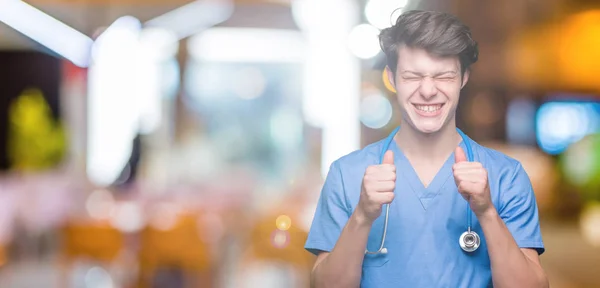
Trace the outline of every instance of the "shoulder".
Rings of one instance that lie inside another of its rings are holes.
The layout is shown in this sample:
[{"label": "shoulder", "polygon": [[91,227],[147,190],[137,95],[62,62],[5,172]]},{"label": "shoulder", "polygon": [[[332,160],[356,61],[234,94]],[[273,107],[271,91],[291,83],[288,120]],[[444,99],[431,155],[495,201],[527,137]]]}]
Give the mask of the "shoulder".
[{"label": "shoulder", "polygon": [[370,165],[378,164],[378,162],[385,139],[383,139],[376,142],[370,144],[360,149],[351,152],[335,160],[333,164],[343,172],[350,170],[355,170],[352,168],[361,167],[366,167]]},{"label": "shoulder", "polygon": [[528,198],[533,196],[533,189],[531,181],[521,162],[497,150],[477,144],[473,144],[473,149],[476,150],[480,160],[488,172],[488,176],[490,184],[490,188],[497,193],[499,197],[505,201],[512,198]]},{"label": "shoulder", "polygon": [[359,199],[362,179],[368,166],[378,164],[378,163],[385,139],[378,141],[370,144],[360,149],[351,152],[342,156],[333,162],[330,169],[331,176],[326,177],[331,179],[332,183],[336,183],[335,189],[338,190],[334,193],[339,193],[338,197],[343,197],[347,207],[348,211],[352,211]]},{"label": "shoulder", "polygon": [[334,161],[331,165],[329,173],[333,173],[330,177],[336,179],[336,183],[340,184],[349,195],[353,195],[359,192],[363,176],[368,166],[378,164],[378,163],[385,139],[378,141],[370,144],[360,149],[351,152],[342,156]]},{"label": "shoulder", "polygon": [[477,144],[473,144],[473,148],[476,152],[479,159],[488,172],[488,179],[493,199],[502,214],[508,211],[507,208],[513,207],[517,203],[523,207],[531,207],[535,205],[533,187],[530,179],[521,162],[497,150]]}]

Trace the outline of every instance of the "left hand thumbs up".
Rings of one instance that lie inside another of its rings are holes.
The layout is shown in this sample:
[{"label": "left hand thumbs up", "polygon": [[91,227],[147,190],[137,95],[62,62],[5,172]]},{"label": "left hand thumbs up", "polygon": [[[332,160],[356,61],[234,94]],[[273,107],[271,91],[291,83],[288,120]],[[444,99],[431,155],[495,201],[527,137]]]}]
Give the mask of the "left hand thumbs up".
[{"label": "left hand thumbs up", "polygon": [[453,166],[453,175],[459,192],[469,203],[473,211],[476,215],[480,215],[486,212],[488,209],[493,208],[488,181],[488,175],[487,171],[480,162],[469,162],[463,149],[460,146],[455,149],[454,158],[455,156],[455,163]]}]

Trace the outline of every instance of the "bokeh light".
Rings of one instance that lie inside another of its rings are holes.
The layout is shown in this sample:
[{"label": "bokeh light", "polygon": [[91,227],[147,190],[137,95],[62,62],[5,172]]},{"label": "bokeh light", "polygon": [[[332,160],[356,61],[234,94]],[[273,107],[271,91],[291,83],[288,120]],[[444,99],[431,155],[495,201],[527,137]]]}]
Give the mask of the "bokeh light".
[{"label": "bokeh light", "polygon": [[600,203],[593,203],[586,206],[582,212],[580,221],[580,225],[583,236],[586,241],[592,245],[596,247],[600,247]]},{"label": "bokeh light", "polygon": [[509,103],[506,114],[506,130],[508,141],[514,144],[535,144],[535,120],[537,107],[533,100],[526,98],[520,98],[514,100]]},{"label": "bokeh light", "polygon": [[598,77],[600,73],[600,40],[600,9],[583,11],[572,15],[565,20],[560,30],[556,31],[557,45],[557,60],[558,64],[555,70],[558,76],[557,80],[571,87],[577,87],[580,89],[596,89],[600,88]]},{"label": "bokeh light", "polygon": [[246,67],[237,71],[230,80],[231,82],[229,86],[237,96],[243,99],[253,99],[257,98],[263,94],[267,85],[267,81],[264,75],[261,70],[255,67]]},{"label": "bokeh light", "polygon": [[113,281],[109,273],[104,269],[100,267],[94,267],[89,269],[85,275],[84,279],[86,288],[110,288],[114,287]]},{"label": "bokeh light", "polygon": [[579,188],[585,194],[584,198],[597,200],[600,201],[600,134],[595,134],[587,136],[570,146],[561,157],[561,167],[567,181]]},{"label": "bokeh light", "polygon": [[383,96],[381,93],[373,93],[364,97],[361,102],[360,109],[360,121],[367,127],[374,129],[378,129],[383,127],[389,123],[392,117],[393,112],[391,104],[387,97]]},{"label": "bokeh light", "polygon": [[272,233],[271,238],[271,243],[275,248],[282,249],[288,246],[288,245],[290,241],[290,235],[288,231],[284,231],[277,229]]},{"label": "bokeh light", "polygon": [[376,56],[381,50],[378,37],[379,33],[378,29],[368,24],[361,24],[354,27],[350,33],[348,40],[348,46],[351,52],[357,57],[364,59],[368,59]]},{"label": "bokeh light", "polygon": [[561,153],[571,144],[594,132],[597,132],[600,120],[600,103],[570,102],[549,102],[542,105],[537,112],[537,121],[536,125],[537,139],[539,145],[541,149],[550,154],[557,154]]},{"label": "bokeh light", "polygon": [[179,206],[173,203],[164,202],[162,203],[158,203],[151,212],[149,223],[151,226],[158,230],[167,231],[173,228],[176,224],[179,216],[180,210]]},{"label": "bokeh light", "polygon": [[287,231],[291,226],[291,219],[289,216],[285,215],[281,215],[276,218],[276,226],[279,230],[283,231]]},{"label": "bokeh light", "polygon": [[126,233],[131,233],[139,231],[144,225],[144,220],[140,204],[136,202],[130,201],[124,201],[116,204],[116,208],[111,218],[111,225],[116,228]]},{"label": "bokeh light", "polygon": [[293,19],[297,26],[302,30],[308,31],[312,32],[316,30],[331,29],[336,29],[346,27],[354,20],[353,17],[348,17],[356,8],[354,1],[338,0],[330,0],[326,1],[318,0],[292,0],[291,3],[291,10]]},{"label": "bokeh light", "polygon": [[408,0],[369,0],[365,7],[365,15],[370,24],[380,29],[391,27],[408,3]]},{"label": "bokeh light", "polygon": [[103,189],[99,189],[92,192],[88,197],[86,201],[86,209],[90,217],[99,220],[105,219],[109,219],[113,212],[115,207],[115,203],[114,199],[112,195],[109,191]]}]

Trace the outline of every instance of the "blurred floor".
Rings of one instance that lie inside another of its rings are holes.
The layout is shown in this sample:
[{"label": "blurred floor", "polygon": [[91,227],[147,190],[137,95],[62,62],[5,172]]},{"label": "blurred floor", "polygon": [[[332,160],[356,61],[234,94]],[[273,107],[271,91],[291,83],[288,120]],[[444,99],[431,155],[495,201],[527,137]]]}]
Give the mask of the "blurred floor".
[{"label": "blurred floor", "polygon": [[58,267],[52,261],[48,260],[48,261],[39,262],[35,261],[26,261],[22,263],[9,265],[1,270],[0,275],[0,285],[3,287],[18,288],[31,288],[35,287],[58,288],[59,286],[59,278],[60,272]]},{"label": "blurred floor", "polygon": [[[542,229],[547,249],[546,253],[542,256],[542,263],[548,274],[552,288],[585,288],[600,287],[600,283],[598,279],[598,270],[591,267],[600,267],[600,248],[594,247],[584,241],[575,223],[564,223],[553,220],[542,220]],[[0,286],[9,288],[58,287],[59,275],[60,271],[53,258],[40,262],[25,262],[6,266],[0,272]],[[73,275],[70,279],[71,283],[85,283],[86,279],[77,280],[77,276]],[[262,283],[259,287],[276,287],[277,285]],[[96,285],[88,286],[84,284],[84,286],[73,285],[72,287],[101,287]],[[239,281],[227,281],[233,283]],[[276,281],[282,283],[287,281]]]},{"label": "blurred floor", "polygon": [[551,287],[556,288],[568,288],[577,287],[585,288],[600,287],[600,282],[599,277],[600,269],[600,247],[593,247],[584,240],[576,223],[563,223],[556,221],[546,220],[541,222],[544,241],[547,249],[545,254],[541,256],[542,263],[550,279]]}]

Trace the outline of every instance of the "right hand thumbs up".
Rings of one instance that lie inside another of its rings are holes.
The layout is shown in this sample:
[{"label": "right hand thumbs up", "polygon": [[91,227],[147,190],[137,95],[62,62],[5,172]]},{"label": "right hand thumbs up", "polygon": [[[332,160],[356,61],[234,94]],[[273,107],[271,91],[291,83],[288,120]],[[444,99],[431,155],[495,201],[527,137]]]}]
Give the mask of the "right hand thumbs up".
[{"label": "right hand thumbs up", "polygon": [[393,151],[389,150],[384,154],[384,156],[382,164],[389,164],[393,165],[394,163],[394,155]]},{"label": "right hand thumbs up", "polygon": [[396,178],[396,168],[394,164],[394,154],[392,150],[387,150],[384,155],[382,164],[369,166],[366,170],[363,179],[362,188],[359,203],[357,209],[361,209],[358,211],[363,214],[365,218],[371,222],[378,218],[381,213],[382,205],[391,203],[394,198],[394,194]]}]

